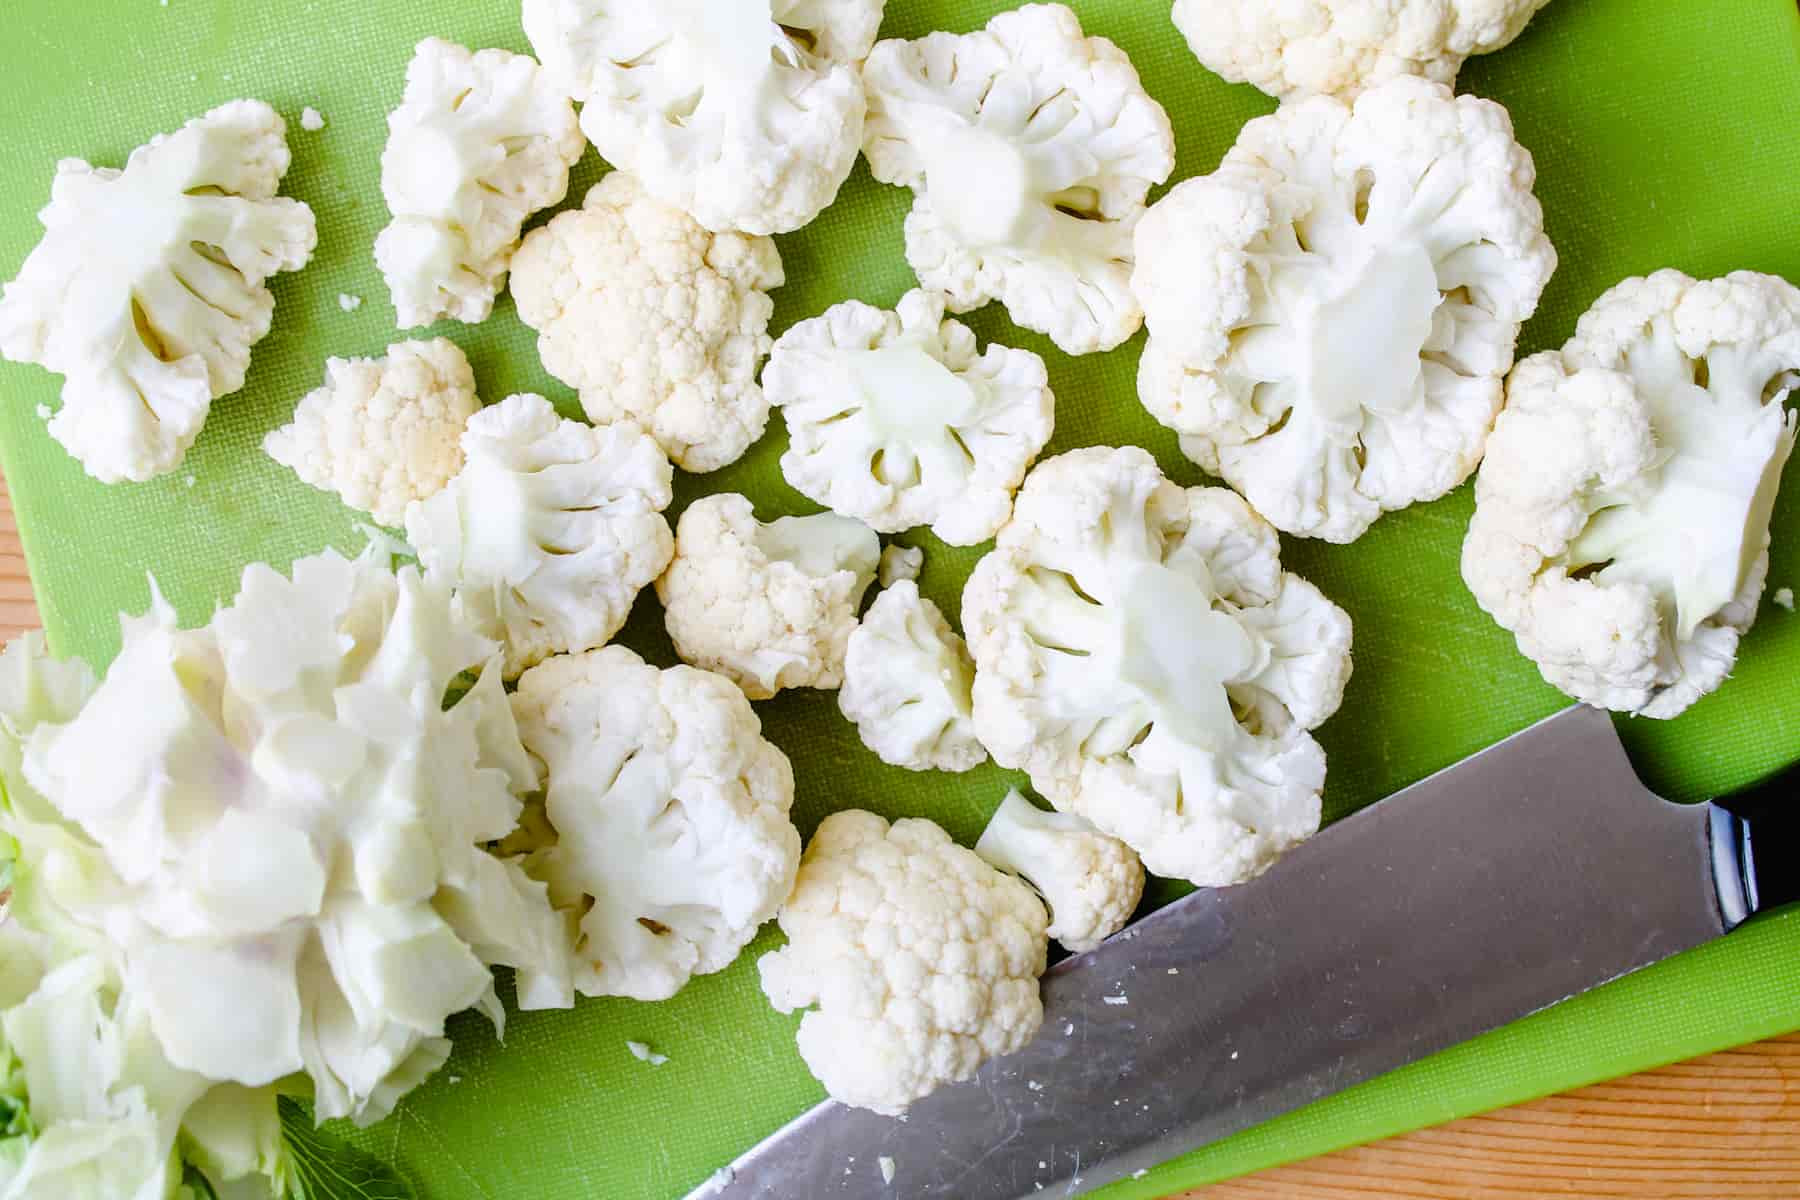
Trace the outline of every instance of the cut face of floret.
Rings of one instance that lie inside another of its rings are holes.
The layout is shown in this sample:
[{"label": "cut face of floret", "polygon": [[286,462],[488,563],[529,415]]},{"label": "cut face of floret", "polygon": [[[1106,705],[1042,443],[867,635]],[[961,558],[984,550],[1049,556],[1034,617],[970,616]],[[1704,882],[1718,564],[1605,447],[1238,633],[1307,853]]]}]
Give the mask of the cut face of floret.
[{"label": "cut face of floret", "polygon": [[1175,188],[1139,225],[1136,286],[1152,335],[1140,367],[1139,394],[1154,416],[1181,434],[1184,453],[1237,487],[1266,518],[1285,531],[1345,543],[1361,535],[1380,513],[1440,496],[1465,479],[1481,458],[1521,322],[1531,314],[1556,262],[1531,190],[1535,172],[1502,107],[1407,77],[1366,93],[1353,107],[1332,98],[1297,103],[1248,124],[1218,172]]},{"label": "cut face of floret", "polygon": [[844,716],[857,725],[861,740],[885,762],[914,770],[966,771],[986,760],[987,753],[974,735],[971,694],[973,664],[962,638],[955,633],[935,604],[920,595],[916,583],[903,579],[886,587],[850,636],[839,703]]},{"label": "cut face of floret", "polygon": [[1336,710],[1349,674],[1349,618],[1303,579],[1280,572],[1274,532],[1226,489],[1182,490],[1165,481],[1146,452],[1129,448],[1076,451],[1045,462],[1028,478],[1013,519],[967,585],[963,611],[977,667],[974,695],[976,732],[1002,766],[1026,769],[1045,797],[1133,847],[1152,871],[1215,887],[1249,878],[1317,828],[1325,756],[1307,732]]},{"label": "cut face of floret", "polygon": [[787,480],[810,498],[886,533],[928,524],[939,537],[953,545],[973,545],[990,538],[1010,514],[1012,495],[1052,434],[1054,402],[1042,359],[1028,351],[992,346],[977,357],[975,336],[959,322],[943,320],[943,298],[915,290],[891,313],[852,301],[791,328],[776,345],[764,375],[764,389],[784,413],[791,441],[780,463]]},{"label": "cut face of floret", "polygon": [[657,198],[686,211],[709,230],[763,234],[792,231],[806,224],[832,201],[855,161],[866,108],[856,68],[874,43],[885,0],[664,0],[655,4],[602,0],[525,0],[523,16],[527,34],[552,77],[583,106],[580,125],[607,161],[640,177]]},{"label": "cut face of floret", "polygon": [[887,41],[877,46],[863,71],[871,108],[863,147],[877,180],[911,188],[918,196],[906,223],[907,257],[925,287],[946,293],[952,311],[964,312],[998,298],[1018,325],[1044,333],[1071,355],[1111,349],[1130,337],[1142,322],[1142,311],[1131,293],[1132,234],[1150,188],[1173,170],[1173,136],[1166,112],[1144,91],[1127,56],[1106,39],[1084,37],[1077,17],[1065,6],[1038,4],[999,15],[983,31],[961,36],[938,32],[918,41]]},{"label": "cut face of floret", "polygon": [[47,234],[0,296],[0,356],[38,364],[65,376],[61,407],[48,429],[94,478],[106,483],[146,480],[174,469],[197,437],[213,400],[242,388],[252,346],[269,331],[275,301],[263,282],[271,275],[304,267],[317,243],[313,212],[303,203],[275,195],[290,162],[282,119],[260,100],[229,103],[135,150],[123,170],[96,168],[74,158],[60,162],[49,205],[40,215]]}]

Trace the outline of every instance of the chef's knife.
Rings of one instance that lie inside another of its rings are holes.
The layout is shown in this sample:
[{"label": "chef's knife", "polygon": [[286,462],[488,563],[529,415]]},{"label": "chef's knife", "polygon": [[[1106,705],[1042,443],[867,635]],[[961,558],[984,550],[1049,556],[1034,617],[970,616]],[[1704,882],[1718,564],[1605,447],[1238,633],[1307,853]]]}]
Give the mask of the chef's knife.
[{"label": "chef's knife", "polygon": [[[1725,800],[1682,807],[1657,798],[1635,776],[1606,713],[1576,706],[1331,826],[1250,884],[1189,894],[1044,977],[1045,1026],[1023,1052],[987,1063],[972,1082],[945,1088],[914,1105],[903,1122],[827,1101],[790,1123],[692,1194],[726,1200],[894,1199],[1012,1200],[1089,1191],[1423,1057],[1728,932],[1751,915],[1800,897],[1800,767]],[[893,1181],[876,1164],[892,1159]]]}]

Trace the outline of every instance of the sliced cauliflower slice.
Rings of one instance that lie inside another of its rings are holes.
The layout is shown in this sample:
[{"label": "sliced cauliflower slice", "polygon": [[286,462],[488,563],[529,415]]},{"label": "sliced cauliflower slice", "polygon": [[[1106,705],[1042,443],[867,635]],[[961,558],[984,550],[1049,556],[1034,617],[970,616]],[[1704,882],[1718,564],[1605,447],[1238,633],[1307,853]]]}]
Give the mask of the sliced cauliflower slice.
[{"label": "sliced cauliflower slice", "polygon": [[1308,731],[1336,711],[1350,672],[1351,620],[1312,585],[1280,569],[1276,534],[1236,494],[1222,488],[1181,489],[1164,478],[1147,452],[1129,447],[1078,450],[1039,464],[1020,493],[1013,518],[967,583],[962,610],[977,669],[973,695],[976,732],[1000,766],[1027,770],[1038,792],[1134,848],[1153,873],[1220,887],[1252,877],[1318,828],[1326,757]]},{"label": "sliced cauliflower slice", "polygon": [[952,312],[966,312],[998,298],[1017,325],[1046,334],[1067,354],[1112,350],[1142,325],[1143,312],[1130,289],[1134,230],[1151,187],[1167,179],[1174,165],[1174,134],[1164,109],[1145,92],[1128,57],[1107,39],[1085,37],[1075,14],[1060,4],[1033,4],[996,16],[984,30],[962,36],[937,32],[917,41],[889,40],[876,46],[863,71],[871,108],[863,146],[875,179],[913,189],[917,197],[905,224],[906,256],[924,287],[946,294]]},{"label": "sliced cauliflower slice", "polygon": [[921,596],[915,582],[899,581],[883,590],[848,640],[839,705],[844,716],[856,725],[863,743],[885,762],[911,770],[967,771],[988,758],[973,729],[971,689],[974,667],[962,638],[956,634],[935,604]]},{"label": "sliced cauliflower slice", "polygon": [[1200,62],[1230,82],[1249,82],[1275,98],[1334,94],[1351,100],[1365,89],[1399,76],[1419,76],[1451,86],[1467,57],[1493,52],[1511,43],[1549,0],[1291,0],[1273,5],[1266,0],[1174,0],[1172,18]]},{"label": "sliced cauliflower slice", "polygon": [[390,289],[401,329],[425,325],[447,317],[472,324],[488,319],[519,241],[523,223],[531,214],[560,202],[567,192],[570,169],[586,149],[571,103],[532,58],[492,48],[475,53],[453,43],[431,37],[420,43],[408,68],[402,105],[388,116],[389,136],[382,158],[381,190],[393,219],[377,238],[374,255]]},{"label": "sliced cauliflower slice", "polygon": [[1408,76],[1365,93],[1353,106],[1330,97],[1297,102],[1247,124],[1217,173],[1183,183],[1158,202],[1138,227],[1138,265],[1132,281],[1146,310],[1151,337],[1140,365],[1139,395],[1154,417],[1180,434],[1184,453],[1237,488],[1268,521],[1290,533],[1349,543],[1386,511],[1442,496],[1474,471],[1498,408],[1520,325],[1533,311],[1557,260],[1543,229],[1530,154],[1514,141],[1509,116],[1499,105]]},{"label": "sliced cauliflower slice", "polygon": [[688,663],[721,673],[740,685],[751,700],[768,699],[786,687],[837,688],[842,682],[845,656],[860,600],[877,573],[880,551],[877,535],[859,522],[829,513],[758,523],[748,498],[729,492],[697,500],[683,512],[677,527],[673,560],[655,586],[665,609],[667,630],[679,655]]},{"label": "sliced cauliflower slice", "polygon": [[1590,704],[1660,718],[1674,717],[1724,682],[1735,661],[1739,639],[1752,625],[1768,570],[1769,528],[1781,472],[1795,445],[1797,419],[1784,402],[1800,373],[1800,290],[1780,278],[1745,271],[1705,282],[1668,270],[1624,281],[1595,302],[1564,349],[1533,356],[1516,367],[1476,490],[1477,508],[1463,552],[1463,576],[1481,605],[1509,630],[1550,683]]},{"label": "sliced cauliflower slice", "polygon": [[65,375],[60,411],[49,421],[49,432],[100,482],[144,481],[175,469],[197,437],[213,400],[242,388],[252,348],[270,329],[274,302],[265,279],[306,265],[317,242],[314,215],[304,203],[275,195],[290,162],[281,116],[261,101],[241,100],[224,105],[133,151],[124,170],[97,168],[75,158],[59,162],[49,205],[39,214],[47,234],[0,294],[0,356]]},{"label": "sliced cauliflower slice", "polygon": [[328,359],[325,385],[302,398],[290,423],[266,435],[263,451],[311,486],[338,494],[347,505],[371,514],[382,526],[403,525],[408,503],[437,494],[464,465],[460,439],[467,421],[479,409],[473,372],[464,354],[454,343],[442,338],[428,342],[412,341],[390,346],[384,359]]},{"label": "sliced cauliflower slice", "polygon": [[639,591],[664,571],[673,550],[673,536],[661,512],[672,500],[672,468],[654,441],[631,422],[596,428],[562,418],[542,396],[521,393],[473,416],[463,436],[464,468],[441,492],[407,510],[406,531],[429,578],[454,588],[460,612],[485,634],[505,644],[508,679],[552,654],[588,650],[606,643],[623,625]]},{"label": "sliced cauliflower slice", "polygon": [[550,74],[582,105],[581,127],[607,161],[640,177],[652,195],[689,213],[709,230],[769,234],[798,230],[830,204],[853,167],[867,109],[857,68],[874,43],[886,0],[669,0],[665,3],[633,3],[616,0],[524,0],[524,29]]},{"label": "sliced cauliflower slice", "polygon": [[512,288],[521,319],[540,333],[538,349],[546,370],[579,391],[585,413],[597,425],[628,418],[644,426],[679,466],[693,472],[710,471],[736,461],[765,430],[769,407],[755,375],[772,342],[766,330],[774,305],[767,293],[785,280],[780,257],[772,238],[709,233],[684,213],[650,196],[632,175],[615,170],[589,191],[580,210],[562,213],[528,237],[514,261]]},{"label": "sliced cauliflower slice", "polygon": [[851,300],[790,328],[775,345],[763,378],[770,402],[783,409],[791,444],[780,460],[784,476],[801,494],[889,534],[924,525],[951,545],[973,545],[991,538],[1010,513],[1013,494],[1053,432],[1054,401],[1043,359],[1028,351],[993,345],[977,357],[975,335],[961,323],[944,319],[944,298],[918,289],[905,296],[894,313]]},{"label": "sliced cauliflower slice", "polygon": [[621,646],[546,661],[522,675],[513,703],[523,743],[543,766],[547,819],[556,832],[553,844],[531,855],[530,870],[548,882],[553,902],[568,915],[575,939],[576,987],[585,994],[660,1000],[674,995],[692,976],[723,970],[777,910],[792,888],[801,853],[800,836],[788,819],[795,784],[788,758],[762,736],[758,719],[740,689],[721,676],[683,666],[661,671]]},{"label": "sliced cauliflower slice", "polygon": [[878,580],[882,588],[888,588],[901,581],[916,581],[920,576],[923,565],[923,549],[892,544],[882,550],[878,566]]},{"label": "sliced cauliflower slice", "polygon": [[763,990],[775,1008],[784,1013],[808,1007],[796,1035],[801,1056],[832,1097],[843,1103],[895,1116],[939,1086],[968,1079],[985,1060],[1020,1050],[1040,1028],[1043,1014],[1038,981],[1047,964],[1046,916],[1040,900],[1021,882],[993,868],[927,819],[888,821],[867,811],[849,810],[827,816],[807,847],[794,888],[778,919],[789,944],[758,960]]},{"label": "sliced cauliflower slice", "polygon": [[1047,934],[1073,953],[1090,950],[1125,926],[1142,896],[1146,876],[1140,858],[1124,843],[1097,830],[1092,824],[1075,814],[1044,812],[1015,790],[1009,792],[977,841],[974,852],[998,868],[1022,876],[1043,896],[1052,918]]}]

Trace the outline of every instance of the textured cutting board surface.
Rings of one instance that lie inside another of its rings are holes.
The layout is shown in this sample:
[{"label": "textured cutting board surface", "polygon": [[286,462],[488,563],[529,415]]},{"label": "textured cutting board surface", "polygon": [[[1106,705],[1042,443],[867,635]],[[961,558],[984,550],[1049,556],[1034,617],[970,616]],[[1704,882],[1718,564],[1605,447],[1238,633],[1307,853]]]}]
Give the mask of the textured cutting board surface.
[{"label": "textured cutting board surface", "polygon": [[[116,612],[144,608],[150,571],[189,621],[203,621],[246,563],[363,544],[354,515],[266,460],[256,447],[320,378],[326,356],[376,354],[399,337],[370,249],[382,223],[378,155],[412,45],[425,36],[527,50],[510,0],[297,0],[254,6],[223,0],[26,0],[11,7],[0,62],[0,278],[10,278],[35,241],[54,160],[69,155],[117,166],[132,147],[229,98],[259,96],[287,115],[295,161],[286,190],[317,210],[322,245],[310,268],[276,280],[277,316],[242,392],[222,400],[182,470],[150,485],[105,488],[88,481],[43,430],[37,407],[56,404],[58,381],[35,368],[0,366],[0,450],[53,645],[103,664],[117,648]],[[1465,69],[1460,88],[1506,102],[1540,172],[1538,192],[1562,262],[1520,352],[1561,344],[1583,308],[1616,279],[1670,265],[1703,277],[1745,267],[1800,278],[1800,21],[1791,0],[1556,0],[1514,47]],[[678,1195],[821,1096],[792,1049],[793,1019],[773,1014],[756,989],[754,957],[777,941],[768,931],[735,966],[662,1005],[587,1000],[572,1013],[515,1015],[503,1047],[477,1018],[458,1019],[452,1063],[365,1140],[403,1167],[428,1197],[649,1200]],[[1655,969],[1180,1161],[1107,1195],[1148,1196],[1800,1026],[1800,917],[1777,917]],[[1340,817],[1553,711],[1563,702],[1474,604],[1457,577],[1458,547],[1472,504],[1466,486],[1443,501],[1386,518],[1349,548],[1287,540],[1283,559],[1346,607],[1355,619],[1357,671],[1344,710],[1320,732],[1331,762],[1326,814]],[[1748,780],[1800,754],[1800,618],[1766,604],[1729,686],[1674,723],[1624,722],[1621,729],[1646,778],[1674,798],[1693,800]],[[759,706],[768,734],[794,758],[802,833],[839,806],[933,817],[966,842],[1013,780],[992,766],[957,777],[886,769],[864,750],[828,694],[800,693]],[[780,241],[790,283],[777,294],[776,331],[848,297],[889,305],[911,285],[899,231],[909,194],[874,184],[862,168],[814,226]],[[1196,64],[1169,22],[1165,0],[1076,0],[1088,30],[1120,42],[1177,124],[1180,178],[1212,170],[1244,121],[1273,107],[1259,92],[1225,85]],[[1202,480],[1134,399],[1139,339],[1112,355],[1069,360],[992,308],[968,318],[980,335],[1044,353],[1058,397],[1056,449],[1128,441],[1147,446],[1178,482]],[[438,328],[468,350],[485,400],[539,390],[576,416],[572,393],[541,370],[530,335],[504,299],[488,324]],[[812,508],[782,482],[776,463],[785,440],[779,421],[743,462],[713,476],[679,478],[677,504],[718,489],[745,491],[765,517]],[[989,0],[890,0],[887,35],[973,29],[1007,5]],[[927,550],[923,589],[955,617],[961,584],[979,554],[907,535]],[[1800,487],[1790,486],[1776,516],[1770,587],[1800,585]],[[656,662],[674,661],[648,593],[622,639]],[[671,1057],[661,1068],[631,1059],[625,1041],[644,1040]],[[570,204],[605,170],[591,152],[578,171]],[[323,132],[300,130],[305,105],[326,115]],[[340,311],[340,292],[365,298],[360,312]]]}]

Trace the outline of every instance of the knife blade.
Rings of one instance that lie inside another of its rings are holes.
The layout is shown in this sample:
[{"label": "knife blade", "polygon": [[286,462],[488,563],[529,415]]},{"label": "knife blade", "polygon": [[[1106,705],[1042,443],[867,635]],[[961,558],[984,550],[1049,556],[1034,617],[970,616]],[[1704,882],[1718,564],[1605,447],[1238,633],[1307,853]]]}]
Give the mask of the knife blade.
[{"label": "knife blade", "polygon": [[[1668,804],[1639,782],[1605,712],[1572,707],[1329,827],[1251,883],[1195,892],[1138,922],[1093,951],[1062,961],[1044,976],[1045,1026],[1022,1052],[987,1063],[970,1082],[940,1089],[897,1120],[827,1101],[791,1122],[689,1195],[731,1200],[939,1198],[1009,1200],[1087,1192],[1440,1050],[1721,935],[1759,906],[1749,825],[1719,806]],[[876,1166],[891,1159],[893,1182]]]}]

